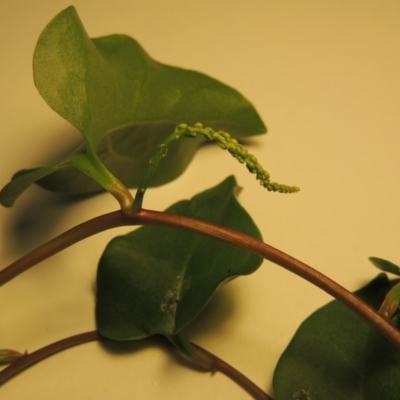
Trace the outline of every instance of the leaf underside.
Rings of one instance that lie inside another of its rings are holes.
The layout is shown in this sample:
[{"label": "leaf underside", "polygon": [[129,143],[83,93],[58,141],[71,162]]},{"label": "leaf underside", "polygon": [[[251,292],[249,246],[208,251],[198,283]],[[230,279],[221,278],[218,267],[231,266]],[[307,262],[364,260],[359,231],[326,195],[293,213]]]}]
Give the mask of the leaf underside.
[{"label": "leaf underside", "polygon": [[[266,129],[257,112],[249,101],[234,89],[201,73],[165,65],[153,60],[135,40],[125,35],[114,35],[90,39],[83,26],[74,7],[69,7],[56,16],[43,31],[37,43],[33,63],[35,84],[39,92],[49,106],[79,130],[84,138],[84,143],[78,147],[77,152],[85,153],[88,147],[97,153],[107,168],[128,187],[137,187],[150,158],[157,148],[179,123],[191,124],[201,122],[214,128],[229,131],[233,136],[242,137],[264,133]],[[101,186],[76,168],[69,166],[68,159],[56,165],[57,171],[51,171],[47,167],[29,172],[31,181],[36,176],[41,185],[51,190],[72,194],[90,193],[101,190]],[[203,141],[197,139],[180,141],[171,146],[163,168],[158,169],[152,185],[161,185],[177,177],[186,167]],[[25,188],[26,184],[20,173],[0,194],[0,202],[4,205],[10,205]]]},{"label": "leaf underside", "polygon": [[[190,323],[205,306],[220,285],[233,277],[252,273],[260,266],[262,259],[258,256],[233,246],[206,237],[176,229],[146,226],[129,234],[115,238],[110,242],[100,260],[97,279],[97,300],[96,315],[99,332],[103,335],[116,340],[129,340],[143,338],[154,334],[173,335]],[[169,208],[166,212],[208,221],[232,228],[257,238],[261,240],[261,235],[251,218],[234,197],[236,182],[233,177],[229,177],[219,185],[196,196],[189,200],[179,202]]]},{"label": "leaf underside", "polygon": [[[333,301],[315,312],[303,322],[285,351],[279,361],[274,374],[274,388],[276,400],[296,399],[301,400],[335,400],[339,399],[354,400],[399,400],[400,386],[400,353],[396,348],[353,312],[337,301]],[[384,274],[380,274],[376,279],[360,290],[354,293],[377,310],[385,295],[393,285]]]}]

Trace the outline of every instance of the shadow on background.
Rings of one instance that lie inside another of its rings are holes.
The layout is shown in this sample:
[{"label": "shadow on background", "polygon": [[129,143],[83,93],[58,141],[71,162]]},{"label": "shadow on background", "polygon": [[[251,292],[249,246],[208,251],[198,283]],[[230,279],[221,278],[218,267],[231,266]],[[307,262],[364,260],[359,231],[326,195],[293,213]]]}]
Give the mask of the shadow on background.
[{"label": "shadow on background", "polygon": [[[89,195],[69,196],[53,192],[43,189],[34,183],[17,199],[13,207],[5,211],[6,218],[1,228],[8,234],[4,235],[6,242],[4,246],[8,255],[21,255],[33,249],[54,237],[54,232],[56,232],[61,218],[65,218],[70,210],[68,206],[72,205],[89,197]],[[70,130],[57,134],[57,140],[63,144],[61,149],[55,153],[53,148],[48,152],[50,157],[43,156],[41,161],[36,165],[21,165],[21,170],[23,169],[56,164],[62,160],[75,149],[78,147],[79,143],[76,138],[76,134],[71,134]],[[44,145],[41,151],[45,154],[44,150],[54,146],[54,143],[49,143]],[[1,183],[4,187],[9,181],[6,181]]]}]

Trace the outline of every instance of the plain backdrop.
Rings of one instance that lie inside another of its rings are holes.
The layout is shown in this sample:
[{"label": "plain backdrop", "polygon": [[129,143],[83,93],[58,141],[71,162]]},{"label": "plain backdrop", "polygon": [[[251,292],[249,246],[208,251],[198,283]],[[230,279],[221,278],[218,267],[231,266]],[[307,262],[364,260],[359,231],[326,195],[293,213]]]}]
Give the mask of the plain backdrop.
[{"label": "plain backdrop", "polygon": [[[139,1],[117,0],[76,0],[74,4],[90,36],[95,37],[116,33],[128,34],[138,40],[153,58],[161,62],[204,72],[236,88],[252,101],[268,127],[268,134],[250,140],[250,148],[276,181],[301,186],[301,192],[293,195],[274,194],[264,191],[243,166],[212,145],[201,149],[188,169],[175,181],[147,193],[145,207],[159,210],[217,184],[230,174],[234,174],[243,190],[239,199],[258,224],[266,242],[312,265],[351,290],[358,288],[379,273],[368,261],[368,256],[378,256],[399,264],[399,220],[400,68],[400,3],[396,1],[238,0],[155,0]],[[248,399],[247,394],[220,374],[212,376],[188,369],[162,348],[147,342],[132,345],[125,352],[107,349],[96,343],[80,346],[44,361],[4,385],[0,390],[3,399],[144,399]],[[271,394],[272,373],[279,356],[303,319],[331,299],[328,295],[271,263],[265,263],[254,275],[238,279],[226,286],[209,305],[204,315],[187,330],[190,339],[225,359]],[[60,150],[77,140],[79,133],[47,106],[34,87],[31,68],[33,50],[40,32],[55,15],[71,3],[61,0],[0,0],[0,186],[5,185],[16,170],[44,165]],[[0,290],[0,347],[32,351],[53,341],[78,333],[94,329],[94,284],[97,262],[105,245],[113,236],[129,231],[123,228],[89,239],[68,249],[14,280]],[[89,218],[118,208],[115,200],[106,194],[71,204],[39,188],[32,188],[10,209],[0,208],[0,268],[57,234]]]}]

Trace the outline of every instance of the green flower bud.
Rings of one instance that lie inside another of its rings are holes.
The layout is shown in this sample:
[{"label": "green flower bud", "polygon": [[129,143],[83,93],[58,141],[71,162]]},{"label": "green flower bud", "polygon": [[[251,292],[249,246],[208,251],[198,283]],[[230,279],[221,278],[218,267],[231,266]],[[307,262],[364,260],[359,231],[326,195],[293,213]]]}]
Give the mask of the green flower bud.
[{"label": "green flower bud", "polygon": [[10,364],[25,356],[26,354],[27,353],[23,354],[17,351],[8,349],[0,349],[0,365]]}]

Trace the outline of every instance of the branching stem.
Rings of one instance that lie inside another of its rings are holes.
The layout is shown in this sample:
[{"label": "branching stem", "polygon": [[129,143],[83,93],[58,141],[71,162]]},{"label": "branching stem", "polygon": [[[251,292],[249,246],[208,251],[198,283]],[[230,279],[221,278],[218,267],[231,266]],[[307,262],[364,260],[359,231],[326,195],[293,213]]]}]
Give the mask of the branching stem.
[{"label": "branching stem", "polygon": [[271,246],[251,237],[234,230],[206,222],[168,213],[141,209],[137,211],[128,212],[118,211],[100,216],[75,227],[28,254],[1,271],[0,272],[0,287],[4,284],[41,261],[49,257],[71,245],[87,237],[112,228],[131,225],[156,225],[187,230],[221,240],[259,255],[268,260],[300,276],[328,293],[354,311],[391,341],[400,349],[400,332],[391,322],[353,294],[326,276],[306,264]]}]

